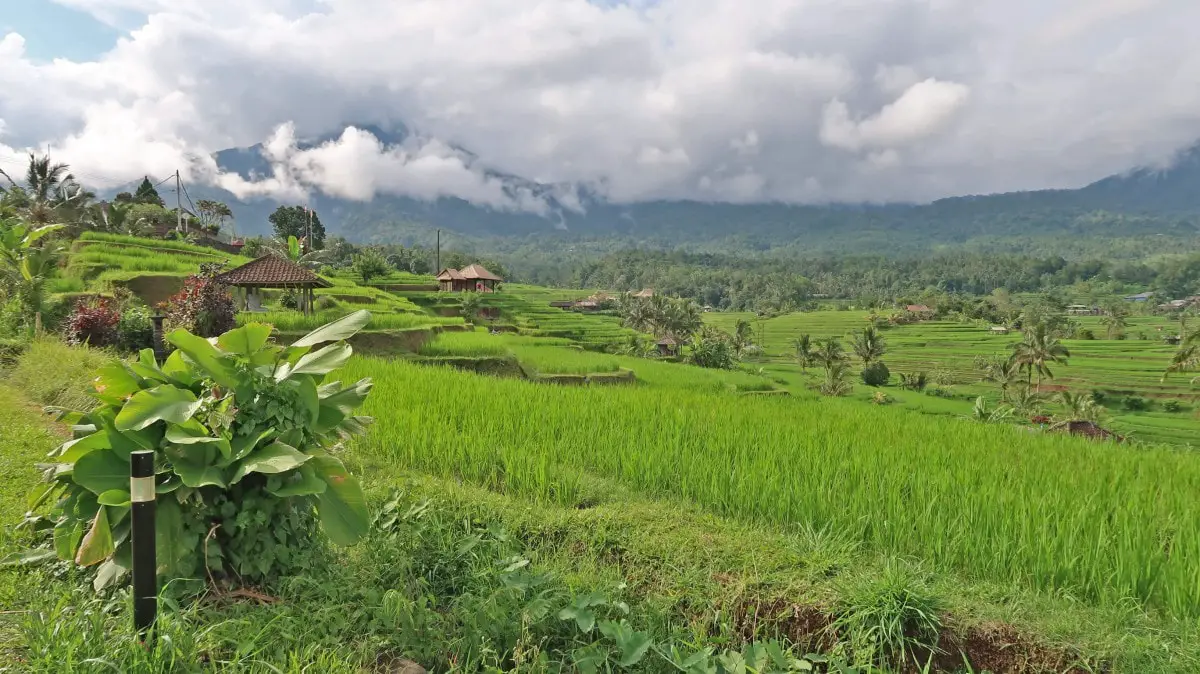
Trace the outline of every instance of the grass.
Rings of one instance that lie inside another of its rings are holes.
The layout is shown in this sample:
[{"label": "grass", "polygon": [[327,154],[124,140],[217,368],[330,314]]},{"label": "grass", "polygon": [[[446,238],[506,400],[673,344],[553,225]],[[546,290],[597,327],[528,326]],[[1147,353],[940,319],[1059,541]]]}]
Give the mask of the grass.
[{"label": "grass", "polygon": [[[579,643],[557,616],[557,608],[593,591],[630,605],[629,623],[688,653],[791,632],[792,605],[830,611],[849,644],[855,634],[879,634],[853,652],[854,657],[887,660],[931,641],[920,629],[922,617],[946,611],[968,624],[1000,619],[1055,644],[1070,644],[1125,671],[1188,672],[1199,663],[1193,623],[1146,615],[1127,602],[1098,601],[1067,588],[1045,593],[1002,571],[957,574],[935,550],[961,544],[978,559],[980,548],[1021,531],[1041,535],[1039,552],[1082,568],[1091,559],[1063,512],[1043,523],[1043,505],[1069,510],[1087,495],[1098,506],[1127,505],[1131,516],[1144,515],[1151,496],[1140,482],[1158,480],[1165,510],[1186,498],[1183,465],[1166,466],[1157,452],[1138,457],[1145,474],[1109,490],[1086,490],[1089,479],[1102,480],[1113,458],[1088,445],[1008,433],[984,443],[978,426],[959,424],[966,434],[945,433],[950,423],[889,410],[857,417],[853,402],[746,401],[697,386],[712,373],[667,363],[649,363],[676,371],[674,378],[636,389],[561,389],[357,357],[342,378],[368,374],[378,383],[367,405],[378,424],[348,455],[353,471],[364,476],[373,510],[396,485],[405,488],[395,512],[408,513],[355,548],[334,551],[334,564],[269,589],[283,603],[261,606],[220,601],[191,604],[164,618],[162,648],[149,654],[137,648],[128,627],[128,596],[93,599],[80,574],[0,571],[0,589],[19,613],[0,617],[0,656],[28,671],[70,671],[95,667],[127,671],[363,671],[385,654],[404,654],[434,671],[559,671]],[[59,440],[12,390],[0,387],[0,468],[8,485],[29,485],[33,462]],[[97,353],[59,346],[17,365],[23,381],[43,380],[42,395],[53,400],[65,376],[83,380]],[[854,453],[830,441],[832,430],[851,426],[902,439],[911,428],[944,432],[902,440],[894,457],[883,447]],[[882,523],[873,530],[934,548],[930,575],[915,573],[861,523]],[[518,592],[502,577],[515,558],[530,560],[530,570],[549,579],[534,592]],[[0,518],[11,523],[23,510],[22,487],[0,491]],[[1047,469],[1070,453],[1091,478],[1063,487],[1073,471]],[[991,491],[973,479],[1001,462],[1013,467]],[[1177,509],[1178,551],[1185,557],[1193,511]],[[892,484],[879,480],[880,463],[901,459],[925,468],[890,472]],[[843,458],[835,470],[822,469],[819,458],[836,451]],[[969,488],[928,489],[949,476]],[[826,506],[806,514],[804,490]],[[1038,525],[1056,526],[1063,540],[1048,539]],[[552,610],[529,613],[545,593]],[[673,671],[660,657],[646,671]],[[921,449],[943,435],[957,443]],[[1117,512],[1110,531],[1124,531],[1125,519]],[[1031,474],[1044,480],[1039,492],[1029,492]],[[950,462],[968,452],[987,461]],[[1012,516],[1023,498],[1028,518]],[[526,659],[546,652],[546,667]],[[942,525],[940,539],[921,523]]]},{"label": "grass", "polygon": [[[264,323],[273,325],[280,332],[293,332],[310,331],[345,315],[347,311],[340,309],[335,309],[306,316],[297,311],[242,312],[237,315],[236,320],[239,325],[250,323]],[[381,313],[377,312],[372,314],[367,330],[401,330],[446,325],[463,325],[462,318],[441,317],[415,313]]]},{"label": "grass", "polygon": [[483,388],[468,374],[423,368],[402,362],[363,358],[352,363],[343,377],[374,376],[378,384],[366,410],[380,418],[376,430],[360,443],[363,450],[436,475],[463,477],[494,488],[570,504],[579,494],[580,470],[608,478],[650,495],[686,498],[727,516],[785,526],[831,526],[849,531],[873,550],[925,559],[939,568],[1049,591],[1069,591],[1089,602],[1118,604],[1131,599],[1182,618],[1200,615],[1200,507],[1192,496],[1200,486],[1200,458],[1162,448],[1139,451],[1057,436],[1037,436],[1021,430],[871,408],[853,401],[746,400],[688,387],[671,391],[669,406],[653,387],[602,391],[550,389],[521,381],[491,381]]}]

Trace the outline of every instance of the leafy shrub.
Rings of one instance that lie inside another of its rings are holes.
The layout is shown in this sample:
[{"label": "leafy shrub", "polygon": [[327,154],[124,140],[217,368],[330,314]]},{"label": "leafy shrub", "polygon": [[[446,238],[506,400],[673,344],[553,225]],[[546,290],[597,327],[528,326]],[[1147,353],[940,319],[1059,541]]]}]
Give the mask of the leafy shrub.
[{"label": "leafy shrub", "polygon": [[313,306],[316,311],[326,311],[335,309],[339,307],[338,303],[334,298],[327,296],[320,296],[315,299]]},{"label": "leafy shrub", "polygon": [[1164,411],[1171,413],[1177,413],[1183,411],[1183,406],[1181,402],[1177,400],[1169,400],[1163,403],[1163,407]]},{"label": "leafy shrub", "polygon": [[1082,340],[1095,340],[1095,336],[1094,332],[1090,329],[1081,329],[1076,333],[1076,338]]},{"label": "leafy shrub", "polygon": [[87,344],[96,347],[106,347],[116,344],[118,334],[117,329],[121,316],[119,309],[113,302],[105,298],[90,300],[80,300],[68,318],[64,331],[67,342],[74,345]]},{"label": "leafy shrub", "polygon": [[953,389],[947,386],[935,385],[935,386],[924,389],[924,393],[929,396],[949,399],[954,397]]},{"label": "leafy shrub", "polygon": [[1107,398],[1107,392],[1099,388],[1091,390],[1091,396],[1094,403],[1098,405],[1102,405]]},{"label": "leafy shrub", "polygon": [[383,256],[376,249],[367,249],[353,257],[352,268],[357,275],[361,278],[363,283],[369,283],[372,279],[385,276],[392,271],[391,267]]},{"label": "leafy shrub", "polygon": [[900,387],[906,390],[922,391],[926,388],[928,379],[925,372],[917,372],[908,374],[900,373]]},{"label": "leafy shrub", "polygon": [[732,369],[737,363],[736,349],[731,338],[727,334],[706,327],[700,336],[693,345],[689,358],[690,362],[701,367],[717,369]]},{"label": "leafy shrub", "polygon": [[150,309],[140,306],[133,306],[123,312],[117,325],[117,336],[116,343],[119,350],[126,352],[133,353],[153,346],[153,326]]},{"label": "leafy shrub", "polygon": [[54,463],[44,472],[47,482],[36,500],[58,499],[50,514],[55,533],[52,547],[59,557],[87,567],[99,565],[93,586],[101,590],[124,577],[129,567],[130,452],[143,449],[155,451],[160,574],[172,579],[230,575],[251,583],[267,582],[313,563],[316,523],[335,544],[350,544],[364,536],[370,523],[360,486],[333,453],[342,438],[362,432],[369,418],[352,416],[372,388],[369,378],[345,387],[338,382],[324,383],[325,375],[345,364],[353,350],[343,341],[367,324],[370,314],[362,310],[312,332],[287,348],[268,344],[271,326],[253,323],[222,334],[215,344],[180,328],[165,337],[177,350],[160,365],[146,349],[134,363],[111,362],[99,369],[93,385],[100,407],[90,413],[63,412],[64,419],[85,431],[50,454]]},{"label": "leafy shrub", "polygon": [[887,385],[890,380],[890,370],[882,361],[876,361],[864,368],[861,374],[863,382],[868,385],[877,387]]},{"label": "leafy shrub", "polygon": [[875,391],[871,399],[872,404],[883,405],[891,404],[893,400],[885,391]]},{"label": "leafy shrub", "polygon": [[206,269],[199,274],[185,279],[183,289],[166,302],[164,327],[167,331],[182,329],[203,337],[213,337],[232,329],[235,324],[235,307],[227,288],[215,280],[216,270]]},{"label": "leafy shrub", "polygon": [[299,294],[289,288],[283,290],[279,296],[278,302],[281,308],[285,309],[296,310],[300,309],[300,299]]},{"label": "leafy shrub", "polygon": [[1138,396],[1129,396],[1124,399],[1123,404],[1124,409],[1128,411],[1143,411],[1148,410],[1151,406],[1151,402],[1146,398]]}]

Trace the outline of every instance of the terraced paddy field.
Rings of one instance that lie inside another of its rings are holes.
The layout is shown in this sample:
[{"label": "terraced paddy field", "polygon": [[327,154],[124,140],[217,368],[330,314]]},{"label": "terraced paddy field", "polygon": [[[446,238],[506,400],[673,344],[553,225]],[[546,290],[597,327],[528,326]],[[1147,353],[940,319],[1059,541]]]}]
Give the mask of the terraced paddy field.
[{"label": "terraced paddy field", "polygon": [[[1067,366],[1051,366],[1056,378],[1043,382],[1044,390],[1103,391],[1111,413],[1109,425],[1118,432],[1145,441],[1200,445],[1200,420],[1195,413],[1200,393],[1187,376],[1175,376],[1163,381],[1163,371],[1175,348],[1163,342],[1163,335],[1177,331],[1177,323],[1161,317],[1133,317],[1126,332],[1130,339],[1063,340],[1072,353]],[[934,413],[968,415],[975,396],[995,397],[995,388],[982,382],[974,366],[975,358],[1007,355],[1012,345],[1021,339],[1019,333],[1004,335],[992,334],[987,326],[944,321],[930,321],[882,330],[889,351],[883,359],[894,373],[926,372],[951,397],[941,398],[900,391],[893,386],[886,390],[899,404]],[[802,376],[794,360],[793,339],[806,332],[816,338],[843,337],[868,325],[868,311],[828,311],[790,314],[762,320],[749,313],[707,313],[704,320],[730,332],[738,320],[748,320],[763,354],[748,359],[747,366],[762,367],[776,376],[790,380],[794,388],[810,384],[816,375]],[[1152,400],[1152,410],[1133,412],[1123,409],[1123,399],[1133,396]],[[1079,317],[1079,322],[1100,337],[1105,333],[1100,317]],[[1165,412],[1161,404],[1176,399],[1182,407],[1178,412]],[[860,385],[855,395],[866,399],[873,390]]]}]

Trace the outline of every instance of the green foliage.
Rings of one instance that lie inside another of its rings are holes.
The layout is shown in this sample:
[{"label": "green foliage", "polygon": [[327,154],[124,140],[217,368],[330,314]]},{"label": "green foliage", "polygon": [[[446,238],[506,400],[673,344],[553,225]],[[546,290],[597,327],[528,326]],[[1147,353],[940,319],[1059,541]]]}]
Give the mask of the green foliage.
[{"label": "green foliage", "polygon": [[321,328],[286,348],[269,344],[270,326],[253,323],[224,333],[213,343],[179,328],[165,337],[177,350],[162,364],[147,349],[133,362],[113,361],[99,369],[93,383],[98,409],[63,414],[75,425],[77,436],[54,451],[43,472],[48,484],[40,490],[40,501],[58,498],[49,515],[54,527],[53,548],[61,558],[83,566],[100,565],[94,583],[98,590],[121,579],[129,568],[129,453],[147,448],[156,452],[160,574],[174,579],[227,574],[252,582],[265,582],[314,564],[313,525],[318,518],[325,535],[338,544],[351,544],[367,533],[368,518],[361,490],[333,452],[341,439],[362,432],[370,419],[353,415],[372,387],[369,378],[348,386],[324,381],[326,375],[346,363],[352,349],[343,341],[365,326],[370,314],[358,312]]},{"label": "green foliage", "polygon": [[325,228],[316,212],[301,206],[279,206],[268,218],[278,239],[285,241],[291,236],[301,240],[311,233],[311,240],[309,244],[312,250],[319,250],[323,248],[326,235]]},{"label": "green foliage", "polygon": [[872,326],[868,326],[854,336],[852,347],[855,354],[861,361],[867,367],[887,353],[886,340],[881,336],[876,328]]},{"label": "green foliage", "polygon": [[376,249],[368,248],[361,253],[353,257],[352,268],[365,285],[373,279],[384,276],[393,270],[384,257]]},{"label": "green foliage", "polygon": [[833,397],[841,397],[849,395],[852,391],[853,387],[849,380],[849,367],[844,361],[836,360],[825,365],[825,375],[818,388],[822,395]]},{"label": "green foliage", "polygon": [[881,361],[874,361],[864,368],[861,374],[863,382],[867,385],[876,387],[885,386],[889,383],[891,375],[889,368]]},{"label": "green foliage", "polygon": [[843,646],[849,650],[855,664],[893,668],[898,671],[908,666],[921,667],[938,652],[937,643],[942,624],[943,602],[930,591],[922,575],[903,565],[894,562],[886,565],[878,575],[857,578],[845,585],[836,613],[834,628],[844,640]]},{"label": "green foliage", "polygon": [[1151,401],[1144,397],[1131,395],[1124,398],[1122,405],[1125,410],[1133,412],[1149,410],[1151,406]]},{"label": "green foliage", "polygon": [[141,204],[149,204],[161,207],[165,206],[165,203],[148,177],[144,177],[143,181],[141,182],[132,196],[131,202]]},{"label": "green foliage", "polygon": [[738,360],[736,343],[730,336],[716,329],[705,327],[693,344],[688,355],[688,362],[701,367],[715,369],[731,369],[736,366]]},{"label": "green foliage", "polygon": [[180,292],[170,298],[166,304],[164,325],[167,330],[183,329],[205,337],[213,337],[232,328],[235,323],[235,310],[232,296],[224,285],[215,280],[216,269],[202,269],[201,273],[186,279]]},{"label": "green foliage", "polygon": [[1183,404],[1178,400],[1171,399],[1173,400],[1168,400],[1163,403],[1163,411],[1170,413],[1178,413],[1184,410]]}]

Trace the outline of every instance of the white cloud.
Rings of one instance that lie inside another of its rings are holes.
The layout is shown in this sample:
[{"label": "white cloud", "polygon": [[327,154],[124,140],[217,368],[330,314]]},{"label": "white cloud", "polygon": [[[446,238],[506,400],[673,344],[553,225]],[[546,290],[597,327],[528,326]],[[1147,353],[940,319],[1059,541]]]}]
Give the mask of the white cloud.
[{"label": "white cloud", "polygon": [[[493,170],[547,183],[568,203],[579,205],[579,184],[619,201],[666,198],[797,201],[927,199],[949,194],[1073,185],[1169,154],[1200,136],[1200,52],[1191,47],[1200,5],[1192,0],[676,0],[601,4],[578,0],[224,0],[58,0],[130,32],[96,62],[32,62],[17,34],[0,37],[0,128],[10,152],[46,147],[82,175],[113,182],[180,170],[191,179],[224,186],[238,193],[302,198],[314,191],[351,198],[398,193],[428,199],[453,195],[498,209],[546,210],[543,197],[497,182]],[[271,140],[272,174],[251,179],[218,174],[210,153]],[[417,133],[396,147],[386,147],[360,128],[366,124],[413,129]],[[335,141],[309,148],[297,139],[331,135]]]}]

